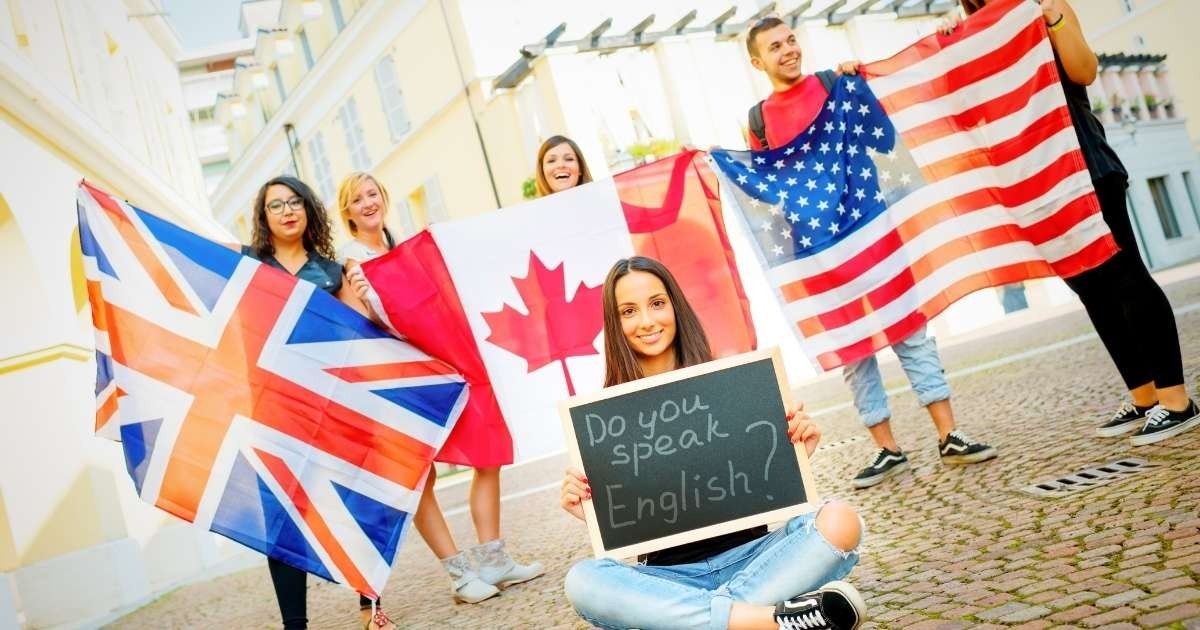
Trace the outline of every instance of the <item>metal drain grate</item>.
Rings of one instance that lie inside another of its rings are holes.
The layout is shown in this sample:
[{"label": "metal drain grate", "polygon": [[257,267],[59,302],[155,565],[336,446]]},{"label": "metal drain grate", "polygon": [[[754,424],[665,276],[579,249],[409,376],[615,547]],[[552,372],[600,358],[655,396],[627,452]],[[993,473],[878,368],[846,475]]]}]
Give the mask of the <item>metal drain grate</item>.
[{"label": "metal drain grate", "polygon": [[817,452],[822,452],[839,448],[852,444],[866,440],[867,436],[859,434],[830,443],[818,446]]},{"label": "metal drain grate", "polygon": [[1032,484],[1021,488],[1021,491],[1041,498],[1060,498],[1126,478],[1135,474],[1161,466],[1162,464],[1130,456],[1102,466],[1087,468],[1065,476]]}]

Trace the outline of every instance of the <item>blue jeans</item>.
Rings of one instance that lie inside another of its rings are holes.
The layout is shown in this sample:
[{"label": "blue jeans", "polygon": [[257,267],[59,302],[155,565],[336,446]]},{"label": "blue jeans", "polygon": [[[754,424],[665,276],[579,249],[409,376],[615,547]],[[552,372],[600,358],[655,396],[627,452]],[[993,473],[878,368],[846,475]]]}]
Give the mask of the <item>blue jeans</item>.
[{"label": "blue jeans", "polygon": [[568,599],[582,618],[592,625],[605,629],[626,628],[686,628],[724,630],[727,626],[733,602],[738,601],[758,605],[770,605],[816,589],[847,574],[858,560],[858,551],[844,552],[827,541],[814,524],[816,511],[795,517],[774,532],[696,563],[667,566],[630,565],[610,559],[588,559],[575,564],[567,573],[565,587]]},{"label": "blue jeans", "polygon": [[[949,399],[951,394],[934,339],[927,336],[924,326],[908,338],[892,346],[919,402],[923,406]],[[891,414],[877,359],[873,356],[845,366],[843,370],[844,380],[851,390],[855,407],[865,427],[870,428],[888,420]]]}]

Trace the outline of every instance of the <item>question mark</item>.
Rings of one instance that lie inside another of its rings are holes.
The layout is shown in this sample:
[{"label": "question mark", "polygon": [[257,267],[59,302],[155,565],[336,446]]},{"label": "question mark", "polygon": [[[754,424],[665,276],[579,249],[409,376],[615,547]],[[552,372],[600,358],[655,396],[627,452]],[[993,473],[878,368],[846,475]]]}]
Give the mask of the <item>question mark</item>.
[{"label": "question mark", "polygon": [[[746,426],[745,432],[749,433],[753,429],[758,426],[765,426],[769,428],[772,441],[771,449],[766,459],[764,466],[764,481],[769,481],[769,470],[772,459],[776,451],[778,439],[777,434],[777,430],[774,423],[765,420],[761,420]],[[773,500],[773,496],[770,494],[765,495],[769,500]]]}]

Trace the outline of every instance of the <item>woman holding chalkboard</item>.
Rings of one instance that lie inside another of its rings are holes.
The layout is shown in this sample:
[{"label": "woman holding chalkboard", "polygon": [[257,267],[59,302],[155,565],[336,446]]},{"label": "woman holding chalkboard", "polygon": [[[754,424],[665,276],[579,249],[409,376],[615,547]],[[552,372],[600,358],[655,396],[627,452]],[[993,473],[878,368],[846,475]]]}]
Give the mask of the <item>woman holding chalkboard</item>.
[{"label": "woman holding chalkboard", "polygon": [[[852,506],[833,500],[815,512],[795,517],[770,534],[765,526],[728,534],[648,554],[633,566],[607,558],[580,561],[568,571],[565,586],[568,598],[583,619],[602,628],[637,628],[824,629],[849,630],[861,624],[865,605],[853,586],[839,580],[856,564],[863,523]],[[700,323],[670,272],[658,262],[642,256],[619,260],[606,277],[603,299],[607,387],[712,360],[709,344]],[[578,470],[570,469],[563,480],[560,503],[566,511],[583,521],[583,502],[591,499],[590,485]],[[788,413],[788,434],[793,443],[802,443],[811,457],[819,440],[819,431],[799,406]]]}]

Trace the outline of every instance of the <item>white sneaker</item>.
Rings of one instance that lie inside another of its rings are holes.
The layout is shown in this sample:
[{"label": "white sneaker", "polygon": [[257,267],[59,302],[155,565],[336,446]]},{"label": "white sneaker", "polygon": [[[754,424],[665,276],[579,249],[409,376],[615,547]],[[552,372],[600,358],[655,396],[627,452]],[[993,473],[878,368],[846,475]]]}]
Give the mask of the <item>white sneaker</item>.
[{"label": "white sneaker", "polygon": [[482,580],[479,575],[471,566],[470,562],[465,552],[461,552],[441,561],[450,576],[452,595],[456,602],[474,604],[499,594],[499,590],[493,585]]},{"label": "white sneaker", "polygon": [[477,567],[480,578],[487,583],[503,589],[511,585],[527,581],[544,574],[544,568],[540,563],[518,564],[504,551],[504,543],[502,539],[497,539],[477,546],[471,549],[471,553]]}]

